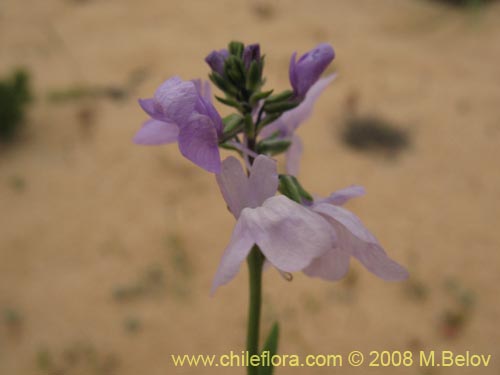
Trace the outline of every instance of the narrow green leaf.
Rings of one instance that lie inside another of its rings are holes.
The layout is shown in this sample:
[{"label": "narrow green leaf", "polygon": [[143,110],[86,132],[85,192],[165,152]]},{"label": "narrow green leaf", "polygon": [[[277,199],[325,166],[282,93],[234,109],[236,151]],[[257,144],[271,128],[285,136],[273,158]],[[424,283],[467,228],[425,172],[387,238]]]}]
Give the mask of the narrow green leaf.
[{"label": "narrow green leaf", "polygon": [[276,130],[278,131],[273,132],[270,136],[265,139],[270,140],[276,139],[280,137],[281,137],[281,133],[280,130]]},{"label": "narrow green leaf", "polygon": [[291,146],[291,141],[287,140],[277,139],[266,139],[258,143],[257,148],[257,153],[261,153],[271,155],[276,155],[284,152]]},{"label": "narrow green leaf", "polygon": [[244,44],[238,41],[231,41],[228,46],[228,50],[230,54],[238,57],[242,57],[244,49]]},{"label": "narrow green leaf", "polygon": [[[263,55],[262,55],[260,59],[259,67],[260,73],[260,77],[264,76],[263,75],[264,68],[265,64],[265,57],[267,56]],[[262,80],[262,84],[263,84],[265,80]]]},{"label": "narrow green leaf", "polygon": [[300,102],[294,101],[283,101],[285,102],[280,102],[268,104],[266,103],[264,106],[264,110],[268,113],[277,113],[281,112],[282,113],[286,111],[290,110],[296,107],[300,104]]},{"label": "narrow green leaf", "polygon": [[293,179],[302,198],[312,202],[314,199],[311,194],[304,189],[298,180],[295,176],[292,176]]},{"label": "narrow green leaf", "polygon": [[243,128],[243,117],[240,115],[235,113],[225,117],[223,120],[224,125],[223,138],[225,139],[229,139],[231,138],[240,132]]},{"label": "narrow green leaf", "polygon": [[222,91],[232,96],[237,96],[238,92],[237,88],[229,82],[222,76],[216,72],[211,72],[213,73],[209,74],[209,78],[214,84],[217,87]]},{"label": "narrow green leaf", "polygon": [[261,100],[265,99],[271,95],[274,90],[270,90],[268,91],[256,92],[252,94],[252,95],[250,98],[250,105],[254,106],[256,104]]},{"label": "narrow green leaf", "polygon": [[226,129],[234,127],[234,125],[242,121],[242,116],[239,114],[233,113],[223,118],[222,120],[224,124],[224,128],[226,131]]},{"label": "narrow green leaf", "polygon": [[232,145],[227,143],[220,143],[219,146],[220,147],[224,149],[238,152],[241,156],[242,155],[241,151],[239,149]]},{"label": "narrow green leaf", "polygon": [[270,97],[266,100],[266,104],[270,104],[278,102],[286,101],[291,98],[292,98],[294,94],[293,91],[289,90],[286,90],[278,94],[274,95]]},{"label": "narrow green leaf", "polygon": [[224,98],[217,96],[215,96],[216,100],[217,100],[222,103],[231,107],[235,108],[241,112],[243,111],[243,106],[239,103],[236,101],[232,99]]},{"label": "narrow green leaf", "polygon": [[259,125],[262,128],[272,123],[282,116],[283,113],[275,113],[273,114],[266,114],[266,115],[261,121]]},{"label": "narrow green leaf", "polygon": [[276,321],[272,327],[262,350],[262,353],[269,352],[269,362],[270,366],[264,366],[268,363],[264,363],[264,365],[258,369],[258,375],[272,375],[274,371],[274,367],[272,365],[271,360],[274,355],[276,355],[278,349],[279,333],[279,325]]},{"label": "narrow green leaf", "polygon": [[256,61],[252,61],[249,68],[246,81],[246,89],[252,92],[259,88],[261,82],[260,75],[259,63]]},{"label": "narrow green leaf", "polygon": [[284,195],[296,202],[300,204],[302,201],[300,193],[297,187],[297,186],[293,180],[292,176],[286,175],[280,175],[279,178],[279,191]]}]

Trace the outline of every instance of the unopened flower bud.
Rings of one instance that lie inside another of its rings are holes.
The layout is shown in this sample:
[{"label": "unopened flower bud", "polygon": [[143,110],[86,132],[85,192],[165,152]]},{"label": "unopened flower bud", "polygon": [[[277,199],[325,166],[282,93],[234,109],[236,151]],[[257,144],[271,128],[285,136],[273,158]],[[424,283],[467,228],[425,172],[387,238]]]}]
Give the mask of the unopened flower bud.
[{"label": "unopened flower bud", "polygon": [[244,65],[247,70],[249,69],[252,62],[254,61],[258,63],[260,60],[260,45],[258,44],[253,44],[246,46],[244,49],[242,58],[243,58]]},{"label": "unopened flower bud", "polygon": [[296,53],[293,54],[290,63],[289,75],[290,81],[295,93],[298,98],[303,98],[311,87],[319,78],[334,58],[335,56],[333,48],[328,44],[322,43],[312,50],[301,56],[297,62],[296,59]]},{"label": "unopened flower bud", "polygon": [[222,76],[224,75],[224,65],[225,61],[229,55],[229,53],[226,49],[222,49],[218,51],[212,51],[205,59],[205,60],[212,70]]}]

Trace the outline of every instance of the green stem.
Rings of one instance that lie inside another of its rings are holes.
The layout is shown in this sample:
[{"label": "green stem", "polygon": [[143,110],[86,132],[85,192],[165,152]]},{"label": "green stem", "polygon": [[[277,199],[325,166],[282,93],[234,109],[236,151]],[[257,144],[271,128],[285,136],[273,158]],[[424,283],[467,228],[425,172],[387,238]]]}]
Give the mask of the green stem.
[{"label": "green stem", "polygon": [[[259,248],[255,245],[251,251],[247,259],[249,274],[250,293],[249,298],[248,323],[247,336],[247,350],[249,357],[259,354],[259,339],[260,323],[261,305],[262,283],[262,272],[264,261],[264,257]],[[247,368],[247,375],[258,375],[258,367],[254,367],[249,364]]]},{"label": "green stem", "polygon": [[[259,346],[260,321],[262,297],[262,271],[265,258],[258,246],[254,245],[250,253],[247,258],[248,269],[249,273],[249,300],[248,315],[247,338],[247,350],[249,358],[260,353]],[[255,151],[256,141],[256,127],[254,123],[254,131],[247,141],[247,146],[250,150]],[[247,367],[247,375],[258,375],[259,371],[259,367],[254,367],[249,363]],[[254,160],[254,157],[248,157],[251,166]]]}]

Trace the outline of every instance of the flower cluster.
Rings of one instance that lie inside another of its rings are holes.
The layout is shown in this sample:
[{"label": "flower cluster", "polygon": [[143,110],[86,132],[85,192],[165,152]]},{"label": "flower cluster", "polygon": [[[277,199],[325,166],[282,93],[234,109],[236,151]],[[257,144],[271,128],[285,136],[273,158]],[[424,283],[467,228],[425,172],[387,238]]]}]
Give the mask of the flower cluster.
[{"label": "flower cluster", "polygon": [[[333,281],[341,279],[347,273],[351,257],[355,258],[368,270],[380,278],[393,281],[406,279],[407,271],[388,256],[377,240],[354,214],[342,207],[349,199],[365,194],[363,187],[353,186],[336,192],[325,198],[313,198],[297,180],[302,143],[295,133],[298,127],[307,120],[319,95],[334,80],[334,75],[320,77],[335,57],[333,49],[329,44],[321,44],[297,59],[295,52],[291,58],[289,72],[291,89],[276,93],[262,89],[264,84],[263,71],[265,59],[258,44],[246,45],[232,41],[226,49],[211,52],[205,60],[211,69],[210,80],[225,95],[214,98],[237,111],[222,119],[213,105],[210,84],[199,80],[185,81],[178,77],[169,78],[157,89],[152,98],[138,100],[149,117],[133,139],[138,144],[157,145],[177,142],[181,153],[193,163],[214,174],[228,208],[237,221],[228,245],[223,255],[213,283],[212,291],[233,279],[255,245],[265,258],[266,263],[285,273],[301,271],[307,275]],[[233,155],[221,161],[219,148],[234,150],[245,160],[246,170]],[[286,174],[278,174],[276,161],[271,157],[285,152],[286,160]]]}]

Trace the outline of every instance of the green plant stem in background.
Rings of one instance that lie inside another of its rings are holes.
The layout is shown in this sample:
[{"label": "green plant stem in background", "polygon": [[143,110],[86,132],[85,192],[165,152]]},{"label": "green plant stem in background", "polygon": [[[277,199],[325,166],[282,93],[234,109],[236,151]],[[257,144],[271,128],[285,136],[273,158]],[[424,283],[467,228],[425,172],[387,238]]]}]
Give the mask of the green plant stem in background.
[{"label": "green plant stem in background", "polygon": [[7,143],[13,140],[19,133],[26,114],[27,105],[32,98],[29,76],[28,72],[22,69],[17,69],[11,75],[4,78],[0,78],[0,143]]},{"label": "green plant stem in background", "polygon": [[[259,338],[260,324],[261,306],[262,284],[262,273],[264,261],[264,257],[259,248],[255,245],[251,251],[247,259],[249,274],[249,285],[250,289],[249,300],[248,321],[247,338],[247,349],[249,357],[259,354]],[[247,371],[247,375],[257,375],[259,371],[258,367],[254,367],[248,364]]]}]

